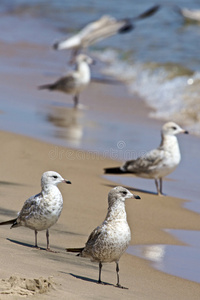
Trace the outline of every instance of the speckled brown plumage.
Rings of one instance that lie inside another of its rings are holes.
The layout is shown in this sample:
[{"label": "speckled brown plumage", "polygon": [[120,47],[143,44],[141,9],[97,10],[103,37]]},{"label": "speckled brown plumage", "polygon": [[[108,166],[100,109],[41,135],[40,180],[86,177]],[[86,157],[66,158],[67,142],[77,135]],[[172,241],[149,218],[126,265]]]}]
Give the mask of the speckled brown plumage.
[{"label": "speckled brown plumage", "polygon": [[92,262],[93,261],[99,263],[99,278],[98,282],[101,283],[101,273],[102,263],[111,262],[116,262],[117,280],[117,287],[122,287],[119,283],[119,267],[118,263],[120,258],[127,248],[130,242],[131,238],[131,234],[129,226],[127,222],[127,218],[125,208],[125,199],[134,197],[139,199],[139,196],[135,196],[126,189],[119,186],[114,188],[109,192],[108,197],[108,211],[105,219],[102,224],[93,230],[88,239],[84,248],[75,249],[71,248],[67,248],[67,252],[79,252],[79,256],[86,257],[90,258]]}]

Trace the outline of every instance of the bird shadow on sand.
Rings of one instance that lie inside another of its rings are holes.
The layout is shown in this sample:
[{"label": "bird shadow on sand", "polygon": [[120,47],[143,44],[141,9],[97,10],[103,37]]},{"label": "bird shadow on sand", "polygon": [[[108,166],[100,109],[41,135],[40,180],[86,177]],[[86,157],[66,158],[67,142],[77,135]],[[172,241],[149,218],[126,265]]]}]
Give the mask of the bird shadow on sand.
[{"label": "bird shadow on sand", "polygon": [[11,218],[15,218],[17,215],[17,211],[13,210],[6,209],[2,208],[0,208],[0,215],[6,216]]},{"label": "bird shadow on sand", "polygon": [[[125,186],[123,185],[125,188],[131,191],[138,192],[138,193],[142,193],[149,194],[157,196],[157,193],[155,192],[150,191],[141,189],[137,189],[133,187]],[[102,184],[105,186],[112,188],[116,187],[116,186],[120,184]]]},{"label": "bird shadow on sand", "polygon": [[[92,279],[87,277],[82,276],[70,273],[67,273],[73,277],[76,277],[74,278],[89,282],[93,283],[98,284],[100,285],[97,280]],[[114,286],[116,285],[105,282],[100,283],[103,285],[113,286],[116,287]]]},{"label": "bird shadow on sand", "polygon": [[11,239],[8,238],[6,239],[12,243],[22,246],[23,246],[34,249],[39,250],[45,250],[46,252],[46,249],[41,247],[37,248],[33,245],[26,243]]},{"label": "bird shadow on sand", "polygon": [[0,181],[0,185],[6,185],[19,186],[26,186],[24,185],[19,183],[4,181]]}]

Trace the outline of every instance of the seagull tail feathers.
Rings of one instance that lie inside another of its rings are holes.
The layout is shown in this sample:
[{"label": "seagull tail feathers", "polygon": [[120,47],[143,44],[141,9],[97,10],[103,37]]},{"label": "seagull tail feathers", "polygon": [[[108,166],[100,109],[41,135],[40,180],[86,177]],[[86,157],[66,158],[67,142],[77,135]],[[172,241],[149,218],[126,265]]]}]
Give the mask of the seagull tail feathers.
[{"label": "seagull tail feathers", "polygon": [[11,228],[14,227],[17,221],[17,218],[14,219],[6,221],[0,223],[0,225],[7,225],[12,224]]},{"label": "seagull tail feathers", "polygon": [[105,168],[104,171],[105,174],[119,174],[126,173],[119,167],[115,167],[113,168]]},{"label": "seagull tail feathers", "polygon": [[83,251],[84,247],[80,248],[66,248],[66,250],[67,252],[80,253]]},{"label": "seagull tail feathers", "polygon": [[54,90],[55,87],[54,84],[44,84],[46,85],[42,85],[37,88],[39,89],[43,89]]}]

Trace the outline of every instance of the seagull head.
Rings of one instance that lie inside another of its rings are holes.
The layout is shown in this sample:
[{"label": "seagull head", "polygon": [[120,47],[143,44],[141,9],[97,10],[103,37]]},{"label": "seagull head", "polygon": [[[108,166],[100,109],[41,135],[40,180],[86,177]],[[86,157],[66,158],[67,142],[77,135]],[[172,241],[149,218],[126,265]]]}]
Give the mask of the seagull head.
[{"label": "seagull head", "polygon": [[173,122],[168,122],[164,124],[162,128],[162,135],[175,135],[180,133],[184,133],[186,134],[190,133],[186,130],[182,128],[177,124]]},{"label": "seagull head", "polygon": [[41,180],[41,184],[42,186],[49,185],[49,184],[52,185],[56,185],[63,182],[69,184],[71,184],[71,182],[65,179],[58,173],[54,171],[48,171],[44,173],[43,174]]},{"label": "seagull head", "polygon": [[139,199],[141,198],[137,195],[132,194],[130,191],[123,187],[119,186],[118,186],[114,188],[109,192],[108,197],[108,199],[109,205],[113,203],[118,200],[125,202],[125,200],[128,198],[132,198]]},{"label": "seagull head", "polygon": [[84,62],[88,64],[89,65],[94,64],[94,60],[92,58],[85,54],[79,54],[78,56],[77,54],[76,60],[75,58],[77,64]]}]

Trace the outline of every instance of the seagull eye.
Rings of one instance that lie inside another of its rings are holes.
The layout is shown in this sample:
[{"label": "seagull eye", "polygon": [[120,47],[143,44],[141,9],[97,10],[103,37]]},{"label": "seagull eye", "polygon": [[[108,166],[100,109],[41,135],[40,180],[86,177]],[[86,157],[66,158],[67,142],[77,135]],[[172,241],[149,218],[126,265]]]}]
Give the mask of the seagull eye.
[{"label": "seagull eye", "polygon": [[124,195],[126,195],[128,193],[125,191],[120,192]]},{"label": "seagull eye", "polygon": [[174,130],[178,129],[174,126],[171,128]]},{"label": "seagull eye", "polygon": [[55,175],[51,176],[55,179],[57,179],[59,177]]}]

